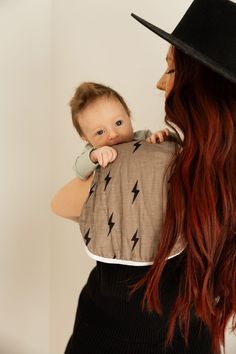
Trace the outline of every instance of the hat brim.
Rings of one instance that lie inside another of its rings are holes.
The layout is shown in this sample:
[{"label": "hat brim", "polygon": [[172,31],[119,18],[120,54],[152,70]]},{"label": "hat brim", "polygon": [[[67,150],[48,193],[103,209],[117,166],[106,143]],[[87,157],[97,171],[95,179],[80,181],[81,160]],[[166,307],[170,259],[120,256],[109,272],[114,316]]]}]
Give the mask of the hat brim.
[{"label": "hat brim", "polygon": [[214,71],[218,73],[230,81],[236,83],[236,77],[231,73],[224,68],[223,68],[217,63],[192,47],[174,36],[173,34],[170,34],[166,32],[154,25],[150,23],[138,16],[133,13],[130,15],[143,25],[153,32],[173,45],[186,54],[197,60],[208,67]]}]

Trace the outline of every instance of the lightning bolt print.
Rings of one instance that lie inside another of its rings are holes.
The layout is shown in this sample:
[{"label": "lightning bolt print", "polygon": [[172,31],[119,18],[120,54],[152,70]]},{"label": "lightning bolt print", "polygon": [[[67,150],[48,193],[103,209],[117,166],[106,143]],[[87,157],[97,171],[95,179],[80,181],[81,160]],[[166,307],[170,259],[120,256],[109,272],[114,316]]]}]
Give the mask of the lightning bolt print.
[{"label": "lightning bolt print", "polygon": [[93,184],[89,191],[89,193],[88,200],[90,197],[94,192],[93,188],[95,187],[95,184]]},{"label": "lightning bolt print", "polygon": [[107,186],[112,178],[111,176],[110,178],[110,170],[109,172],[105,178],[104,180],[106,181],[106,186],[105,184],[104,192],[106,190]]},{"label": "lightning bolt print", "polygon": [[138,141],[134,144],[132,145],[136,147],[135,148],[133,151],[133,154],[142,144]]},{"label": "lightning bolt print", "polygon": [[136,198],[140,191],[139,190],[138,188],[137,190],[138,181],[139,180],[137,180],[135,185],[133,189],[132,188],[132,193],[134,193],[132,204],[133,204]]},{"label": "lightning bolt print", "polygon": [[84,237],[84,239],[86,242],[86,246],[87,246],[91,239],[89,236],[90,229],[89,228]]},{"label": "lightning bolt print", "polygon": [[132,252],[135,247],[139,239],[137,236],[138,231],[137,229],[131,240],[134,241],[133,247],[132,248]]},{"label": "lightning bolt print", "polygon": [[109,231],[107,236],[109,236],[110,233],[112,229],[115,224],[116,223],[112,222],[113,212],[109,218],[108,223],[109,227]]}]

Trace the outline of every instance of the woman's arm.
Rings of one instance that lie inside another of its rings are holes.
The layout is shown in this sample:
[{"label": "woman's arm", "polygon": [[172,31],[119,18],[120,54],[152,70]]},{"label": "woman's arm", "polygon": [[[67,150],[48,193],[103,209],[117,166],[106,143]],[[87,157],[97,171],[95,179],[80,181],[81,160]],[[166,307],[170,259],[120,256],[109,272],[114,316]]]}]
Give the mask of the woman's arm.
[{"label": "woman's arm", "polygon": [[51,202],[51,208],[54,213],[62,217],[70,219],[77,222],[81,212],[84,203],[87,198],[90,186],[93,178],[93,174],[86,180],[80,180],[79,178],[75,178],[60,189],[55,195]]}]

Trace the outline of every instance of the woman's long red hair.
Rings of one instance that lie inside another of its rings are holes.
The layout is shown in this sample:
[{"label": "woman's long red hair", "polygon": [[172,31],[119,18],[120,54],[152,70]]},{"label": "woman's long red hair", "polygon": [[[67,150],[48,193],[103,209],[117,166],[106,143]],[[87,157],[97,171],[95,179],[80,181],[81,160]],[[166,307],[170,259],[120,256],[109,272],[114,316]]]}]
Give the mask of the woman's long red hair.
[{"label": "woman's long red hair", "polygon": [[142,304],[143,310],[146,304],[149,311],[155,311],[161,315],[160,297],[158,292],[160,279],[167,259],[178,235],[182,233],[187,244],[185,254],[183,271],[180,276],[179,294],[173,306],[169,319],[168,331],[166,339],[166,346],[172,342],[176,320],[187,345],[189,330],[190,311],[193,305],[196,314],[208,328],[212,339],[212,348],[214,353],[220,353],[220,344],[225,350],[225,329],[229,320],[233,315],[232,330],[236,329],[235,317],[236,309],[236,85],[232,83],[172,46],[175,65],[175,78],[174,85],[166,100],[165,108],[166,112],[165,122],[178,133],[172,123],[178,127],[183,133],[183,140],[179,135],[180,143],[171,165],[171,175],[165,220],[163,225],[161,241],[159,245],[153,265],[142,279],[131,286],[130,295],[142,286],[146,286]]}]

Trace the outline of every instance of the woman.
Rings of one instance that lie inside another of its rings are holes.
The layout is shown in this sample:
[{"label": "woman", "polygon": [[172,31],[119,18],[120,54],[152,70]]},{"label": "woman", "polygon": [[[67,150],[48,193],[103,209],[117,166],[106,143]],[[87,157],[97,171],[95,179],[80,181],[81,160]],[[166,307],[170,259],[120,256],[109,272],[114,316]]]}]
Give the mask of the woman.
[{"label": "woman", "polygon": [[[236,124],[236,31],[235,27],[236,13],[236,4],[227,0],[195,0],[190,7],[172,34],[168,34],[133,14],[136,19],[157,34],[172,43],[167,56],[167,70],[157,84],[157,88],[166,91],[166,123],[170,126],[174,123],[183,133],[183,137],[170,165],[170,174],[166,212],[159,245],[152,265],[139,267],[99,262],[92,271],[87,282],[80,295],[73,334],[67,346],[66,353],[169,353],[195,353],[220,353],[220,344],[224,345],[224,335],[227,322],[236,311],[236,142],[235,128]],[[92,181],[92,177],[87,181],[74,180],[57,193],[52,203],[52,209],[59,215],[78,221]],[[186,245],[185,249],[174,257],[167,259],[180,234],[183,235]]]}]

